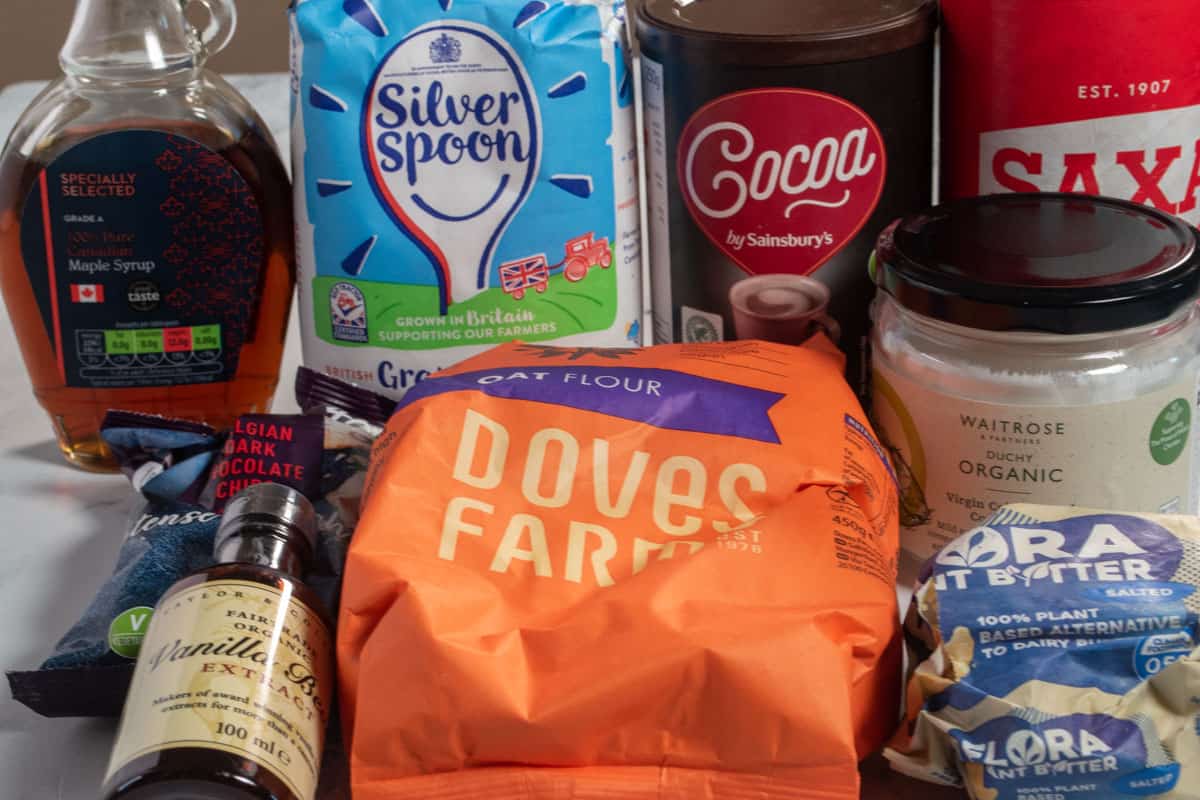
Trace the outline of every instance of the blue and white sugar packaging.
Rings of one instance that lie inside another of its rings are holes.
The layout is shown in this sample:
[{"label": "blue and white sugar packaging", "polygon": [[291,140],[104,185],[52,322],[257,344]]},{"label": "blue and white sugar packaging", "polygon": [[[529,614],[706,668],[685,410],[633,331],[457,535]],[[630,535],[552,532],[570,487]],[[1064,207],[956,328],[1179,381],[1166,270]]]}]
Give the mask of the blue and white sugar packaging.
[{"label": "blue and white sugar packaging", "polygon": [[304,356],[308,367],[398,397],[427,375],[500,343],[516,340],[590,346],[635,346],[641,341],[642,279],[633,82],[623,0],[299,0],[292,9],[293,135]]}]

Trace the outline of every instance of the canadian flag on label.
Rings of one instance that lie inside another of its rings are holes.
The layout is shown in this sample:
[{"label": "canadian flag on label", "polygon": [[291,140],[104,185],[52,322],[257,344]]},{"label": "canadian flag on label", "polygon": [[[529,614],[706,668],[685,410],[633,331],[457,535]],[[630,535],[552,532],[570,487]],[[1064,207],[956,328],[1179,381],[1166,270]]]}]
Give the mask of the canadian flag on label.
[{"label": "canadian flag on label", "polygon": [[[1104,195],[1137,202],[1179,216],[1193,224],[1200,223],[1200,105],[1176,109],[990,132],[981,135],[979,187],[981,194],[1012,191],[1056,191]],[[1129,144],[1136,141],[1144,142],[1144,147]]]},{"label": "canadian flag on label", "polygon": [[101,285],[89,284],[71,284],[71,299],[73,303],[104,303],[104,287]]}]

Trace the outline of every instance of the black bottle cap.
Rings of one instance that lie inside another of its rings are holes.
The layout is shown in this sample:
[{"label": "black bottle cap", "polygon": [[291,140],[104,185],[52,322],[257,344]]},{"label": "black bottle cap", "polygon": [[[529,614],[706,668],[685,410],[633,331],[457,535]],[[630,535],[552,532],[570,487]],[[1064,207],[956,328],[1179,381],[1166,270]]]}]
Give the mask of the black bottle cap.
[{"label": "black bottle cap", "polygon": [[309,554],[315,552],[317,540],[317,520],[315,510],[304,495],[293,489],[276,483],[261,483],[249,486],[236,495],[226,506],[214,543],[214,552],[220,552],[224,543],[233,537],[245,535],[246,527],[255,527],[284,539],[303,541]]},{"label": "black bottle cap", "polygon": [[1200,290],[1200,236],[1194,228],[1166,213],[1125,201],[1069,194],[1012,194],[955,200],[897,221],[880,236],[876,253],[875,278],[877,285],[906,308],[922,315],[961,326],[994,331],[1036,331],[1060,334],[1086,334],[1120,330],[1160,322],[1196,298]]}]

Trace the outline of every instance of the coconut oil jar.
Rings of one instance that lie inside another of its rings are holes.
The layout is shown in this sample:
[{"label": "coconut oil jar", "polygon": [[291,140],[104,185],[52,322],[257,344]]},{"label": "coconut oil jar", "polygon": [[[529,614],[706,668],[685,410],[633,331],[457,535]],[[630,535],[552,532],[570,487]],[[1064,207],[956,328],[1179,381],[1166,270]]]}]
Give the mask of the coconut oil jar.
[{"label": "coconut oil jar", "polygon": [[1008,503],[1029,502],[1139,511],[1196,513],[1200,504],[1200,422],[1196,419],[1200,357],[1200,251],[1197,231],[1168,215],[1124,201],[1038,193],[958,200],[899,221],[882,233],[872,266],[878,292],[874,307],[872,396],[876,427],[892,455],[902,493],[903,548],[906,558],[922,561]]}]

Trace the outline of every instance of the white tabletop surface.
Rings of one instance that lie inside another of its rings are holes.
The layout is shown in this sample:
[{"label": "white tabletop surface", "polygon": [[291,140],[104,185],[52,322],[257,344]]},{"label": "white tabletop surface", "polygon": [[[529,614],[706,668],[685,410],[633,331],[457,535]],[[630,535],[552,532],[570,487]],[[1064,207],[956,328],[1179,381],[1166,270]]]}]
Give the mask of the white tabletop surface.
[{"label": "white tabletop surface", "polygon": [[[112,569],[133,508],[134,496],[124,477],[89,475],[67,466],[58,452],[47,420],[35,401],[22,359],[11,335],[0,335],[0,371],[7,383],[0,395],[0,505],[4,542],[0,558],[0,606],[9,622],[0,639],[0,670],[35,668],[49,653],[55,641],[73,624]],[[95,800],[115,731],[114,720],[43,719],[11,699],[6,682],[0,692],[0,800]],[[285,75],[233,76],[231,80],[258,108],[285,154],[288,148],[288,87]],[[964,794],[937,789],[890,774],[876,759],[865,770],[864,800],[961,798]],[[275,409],[282,414],[296,411],[289,384],[300,361],[298,322],[293,314]],[[36,84],[16,84],[0,93],[0,142],[5,140],[17,117],[41,87]],[[7,312],[0,303],[0,334],[10,331]]]}]

